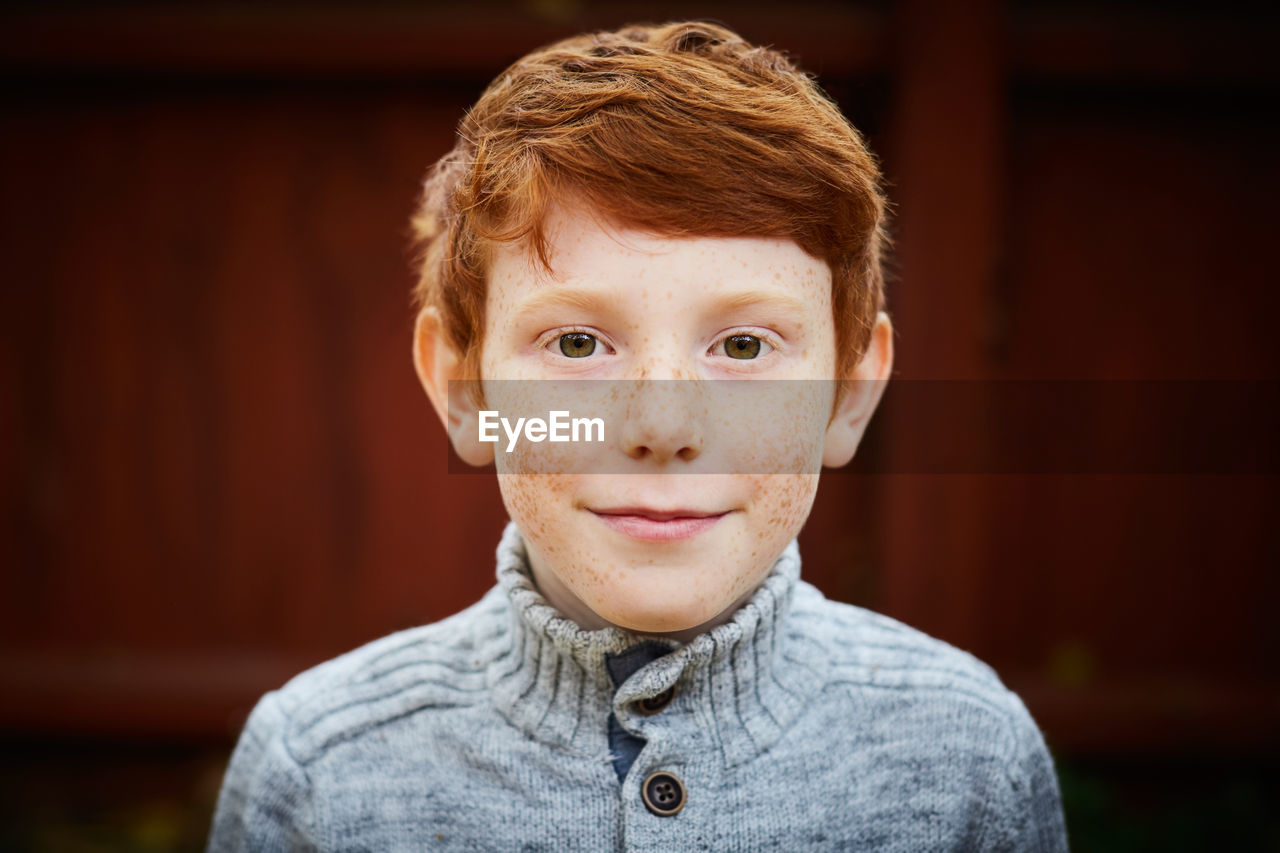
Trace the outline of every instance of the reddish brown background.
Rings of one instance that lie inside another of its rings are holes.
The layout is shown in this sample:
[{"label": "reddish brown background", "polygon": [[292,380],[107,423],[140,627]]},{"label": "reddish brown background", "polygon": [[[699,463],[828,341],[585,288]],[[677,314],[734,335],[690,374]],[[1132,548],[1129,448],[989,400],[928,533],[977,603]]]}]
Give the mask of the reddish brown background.
[{"label": "reddish brown background", "polygon": [[[424,4],[35,6],[0,18],[0,211],[3,569],[0,579],[0,732],[11,756],[4,780],[13,846],[148,850],[197,846],[225,753],[254,698],[305,667],[395,629],[440,618],[473,602],[492,582],[491,554],[505,517],[493,481],[447,474],[444,438],[412,374],[407,223],[425,167],[449,147],[456,122],[490,77],[523,52],[560,35],[629,21],[707,15],[800,57],[869,137],[885,164],[897,210],[894,288],[899,379],[1234,379],[1277,380],[1274,206],[1280,190],[1277,66],[1268,21],[1214,5],[1013,3],[587,5],[560,2],[482,4],[466,14]],[[1059,759],[1076,847],[1174,848],[1209,838],[1280,839],[1262,804],[1273,795],[1280,736],[1274,475],[1093,475],[872,475],[827,477],[802,543],[806,577],[832,597],[883,611],[980,655],[1023,695]],[[868,453],[894,465],[923,433],[889,413]],[[1095,416],[1061,423],[1085,448],[1106,443],[1110,422]]]}]

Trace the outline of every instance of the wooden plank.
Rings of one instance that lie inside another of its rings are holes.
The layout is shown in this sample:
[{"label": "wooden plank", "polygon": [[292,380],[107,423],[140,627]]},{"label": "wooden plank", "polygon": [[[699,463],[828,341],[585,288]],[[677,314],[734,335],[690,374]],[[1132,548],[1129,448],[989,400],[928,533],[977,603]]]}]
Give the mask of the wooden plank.
[{"label": "wooden plank", "polygon": [[1105,9],[1038,8],[1024,6],[1010,12],[1010,68],[1018,78],[1099,83],[1110,87],[1122,83],[1273,85],[1280,81],[1280,54],[1275,49],[1276,29],[1272,10],[1250,12],[1227,7],[1221,10],[1163,8]]},{"label": "wooden plank", "polygon": [[[565,9],[567,13],[541,12],[528,4],[496,3],[482,15],[469,7],[420,4],[333,6],[250,4],[199,4],[9,13],[0,27],[0,66],[32,72],[82,70],[158,75],[181,73],[208,75],[249,74],[293,77],[340,76],[412,78],[424,75],[490,78],[533,47],[585,31],[614,28],[628,21],[653,21],[653,7],[641,4],[612,4],[606,9]],[[789,8],[713,4],[699,8],[700,16],[723,21],[749,40],[771,44],[800,56],[808,70],[834,77],[878,71],[885,60],[883,15],[876,11],[842,4],[810,4],[802,15]]]},{"label": "wooden plank", "polygon": [[1081,758],[1089,756],[1133,757],[1205,755],[1275,761],[1280,755],[1280,682],[1273,680],[1226,678],[1213,679],[1173,674],[1148,673],[1140,676],[1078,685],[1057,684],[1035,675],[1014,674],[1005,679],[1027,705],[1055,752]]},{"label": "wooden plank", "polygon": [[[914,0],[902,4],[898,21],[897,98],[890,133],[891,192],[899,214],[896,225],[898,277],[891,289],[890,305],[898,332],[897,379],[968,380],[986,377],[991,297],[1000,260],[1004,95],[1002,4],[993,0],[936,3]],[[980,478],[897,475],[884,478],[883,609],[889,614],[966,648],[977,643],[987,523]],[[891,470],[912,471],[907,454],[924,443],[936,425],[907,422],[892,416],[886,431]]]}]

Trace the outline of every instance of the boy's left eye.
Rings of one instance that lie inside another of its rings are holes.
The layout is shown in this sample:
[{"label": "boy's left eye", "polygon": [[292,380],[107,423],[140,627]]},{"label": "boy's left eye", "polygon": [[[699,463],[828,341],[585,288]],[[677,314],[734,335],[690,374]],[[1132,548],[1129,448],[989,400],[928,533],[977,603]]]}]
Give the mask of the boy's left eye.
[{"label": "boy's left eye", "polygon": [[596,349],[597,339],[592,335],[580,332],[562,334],[559,338],[559,348],[562,354],[571,358],[583,358],[592,355]]},{"label": "boy's left eye", "polygon": [[724,339],[722,348],[725,354],[731,358],[742,360],[748,360],[757,358],[762,354],[771,351],[772,347],[758,336],[747,334],[735,334]]}]

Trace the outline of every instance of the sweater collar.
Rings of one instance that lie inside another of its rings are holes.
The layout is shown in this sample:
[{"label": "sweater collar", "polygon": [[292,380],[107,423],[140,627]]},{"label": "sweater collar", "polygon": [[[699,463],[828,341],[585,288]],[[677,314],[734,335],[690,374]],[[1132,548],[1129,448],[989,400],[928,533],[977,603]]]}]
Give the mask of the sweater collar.
[{"label": "sweater collar", "polygon": [[[506,527],[497,555],[498,594],[505,593],[507,615],[502,636],[492,638],[501,646],[486,674],[497,707],[510,722],[534,738],[556,746],[593,754],[607,749],[606,728],[611,710],[628,729],[642,725],[635,701],[656,696],[676,684],[676,699],[660,714],[665,723],[697,732],[696,739],[719,751],[728,767],[743,763],[769,747],[785,732],[817,685],[801,666],[788,665],[787,645],[796,639],[783,630],[801,566],[796,542],[789,544],[755,594],[727,621],[683,644],[666,638],[647,637],[615,628],[588,631],[561,615],[537,590],[529,571],[524,541],[514,522]],[[616,689],[609,673],[606,656],[614,656],[641,643],[658,644],[669,651],[627,676]]]}]

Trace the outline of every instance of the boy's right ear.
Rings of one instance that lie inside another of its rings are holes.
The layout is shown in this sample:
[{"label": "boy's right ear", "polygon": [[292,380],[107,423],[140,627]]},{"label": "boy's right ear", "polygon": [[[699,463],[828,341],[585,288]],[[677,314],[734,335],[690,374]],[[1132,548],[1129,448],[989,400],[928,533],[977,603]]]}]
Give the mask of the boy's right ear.
[{"label": "boy's right ear", "polygon": [[[421,309],[416,321],[413,348],[414,363],[420,381],[432,405],[445,428],[456,452],[463,461],[473,466],[482,466],[494,462],[494,443],[479,441],[478,406],[463,386],[462,362],[449,339],[438,311],[434,306]],[[450,382],[456,383],[451,395]]]}]

